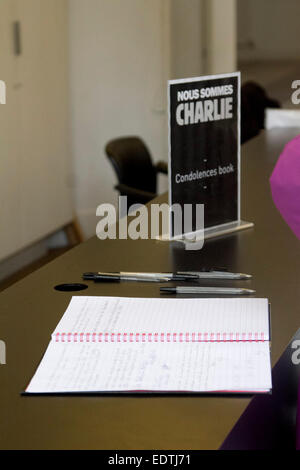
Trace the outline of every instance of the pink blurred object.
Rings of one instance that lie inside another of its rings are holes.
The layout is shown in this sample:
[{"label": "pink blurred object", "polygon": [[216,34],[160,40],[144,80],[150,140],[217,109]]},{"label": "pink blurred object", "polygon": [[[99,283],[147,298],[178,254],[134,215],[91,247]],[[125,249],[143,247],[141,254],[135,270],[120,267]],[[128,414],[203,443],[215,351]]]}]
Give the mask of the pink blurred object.
[{"label": "pink blurred object", "polygon": [[271,176],[270,179],[271,190],[274,203],[283,218],[298,238],[300,240],[300,135],[299,135],[287,144],[279,158]]}]

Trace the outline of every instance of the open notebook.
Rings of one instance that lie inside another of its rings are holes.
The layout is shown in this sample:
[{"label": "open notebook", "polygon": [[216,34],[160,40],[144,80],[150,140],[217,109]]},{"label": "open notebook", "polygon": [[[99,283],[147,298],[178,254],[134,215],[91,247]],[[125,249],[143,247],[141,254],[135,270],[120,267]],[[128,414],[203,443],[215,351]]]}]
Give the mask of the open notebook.
[{"label": "open notebook", "polygon": [[50,393],[140,392],[213,392],[262,393],[271,391],[269,312],[267,299],[157,299],[101,297],[73,297],[66,311],[54,332],[46,353],[26,391],[31,394]]}]

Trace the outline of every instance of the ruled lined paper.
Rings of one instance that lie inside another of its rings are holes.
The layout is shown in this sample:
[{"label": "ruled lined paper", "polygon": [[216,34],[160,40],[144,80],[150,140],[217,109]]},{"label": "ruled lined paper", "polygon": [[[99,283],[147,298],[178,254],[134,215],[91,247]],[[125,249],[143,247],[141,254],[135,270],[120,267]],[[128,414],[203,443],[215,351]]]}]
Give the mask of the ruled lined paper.
[{"label": "ruled lined paper", "polygon": [[271,375],[269,346],[268,342],[252,343],[184,343],[133,344],[91,343],[56,343],[52,341],[35,375],[26,391],[30,393],[46,393],[132,391],[223,392],[265,392],[271,389]]},{"label": "ruled lined paper", "polygon": [[[61,340],[61,334],[64,341],[73,340],[73,334],[93,334],[106,333],[118,335],[131,334],[171,334],[202,334],[201,340],[204,340],[203,334],[207,334],[207,341],[213,336],[213,340],[237,340],[249,339],[249,335],[252,335],[252,339],[269,340],[269,324],[268,303],[267,299],[164,299],[121,298],[111,297],[81,297],[73,297],[69,306],[51,337]],[[195,336],[193,340],[198,340],[199,336]],[[170,336],[168,340],[172,340],[174,336]]]},{"label": "ruled lined paper", "polygon": [[[143,299],[81,296],[73,298],[54,332],[46,353],[26,391],[30,393],[125,392],[151,391],[156,392],[267,392],[272,388],[270,357],[268,299]],[[122,335],[143,335],[122,341]],[[195,333],[207,333],[206,339],[199,340]],[[219,332],[227,334],[227,339],[213,337]],[[255,333],[261,333],[263,340],[256,341]],[[150,338],[144,335],[151,333],[158,336]],[[244,340],[245,333],[253,335]],[[100,341],[99,335],[104,335]]]}]

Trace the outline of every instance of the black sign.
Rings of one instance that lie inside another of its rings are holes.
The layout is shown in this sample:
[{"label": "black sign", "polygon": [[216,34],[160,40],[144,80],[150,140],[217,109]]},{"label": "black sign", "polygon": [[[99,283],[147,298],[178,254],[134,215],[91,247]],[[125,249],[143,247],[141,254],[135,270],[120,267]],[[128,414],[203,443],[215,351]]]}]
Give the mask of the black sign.
[{"label": "black sign", "polygon": [[[169,201],[170,205],[179,204],[182,209],[185,204],[190,204],[194,207],[198,204],[204,204],[204,223],[205,229],[226,225],[240,220],[240,84],[240,73],[180,80],[169,81]],[[192,232],[198,229],[195,218],[195,212],[193,209]],[[178,235],[174,230],[174,226],[171,221],[171,236]],[[185,233],[184,227],[181,233]]]}]

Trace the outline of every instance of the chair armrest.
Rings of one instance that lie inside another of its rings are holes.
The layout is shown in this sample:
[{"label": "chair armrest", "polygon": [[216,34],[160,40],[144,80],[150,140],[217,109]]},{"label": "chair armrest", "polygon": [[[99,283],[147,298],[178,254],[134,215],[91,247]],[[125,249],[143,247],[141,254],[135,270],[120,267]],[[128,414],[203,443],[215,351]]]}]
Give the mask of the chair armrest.
[{"label": "chair armrest", "polygon": [[168,165],[167,163],[163,161],[159,161],[155,166],[157,172],[168,175]]},{"label": "chair armrest", "polygon": [[155,193],[145,191],[125,185],[126,184],[119,184],[114,187],[120,192],[121,195],[131,196],[137,199],[141,204],[145,204],[156,197]]}]

